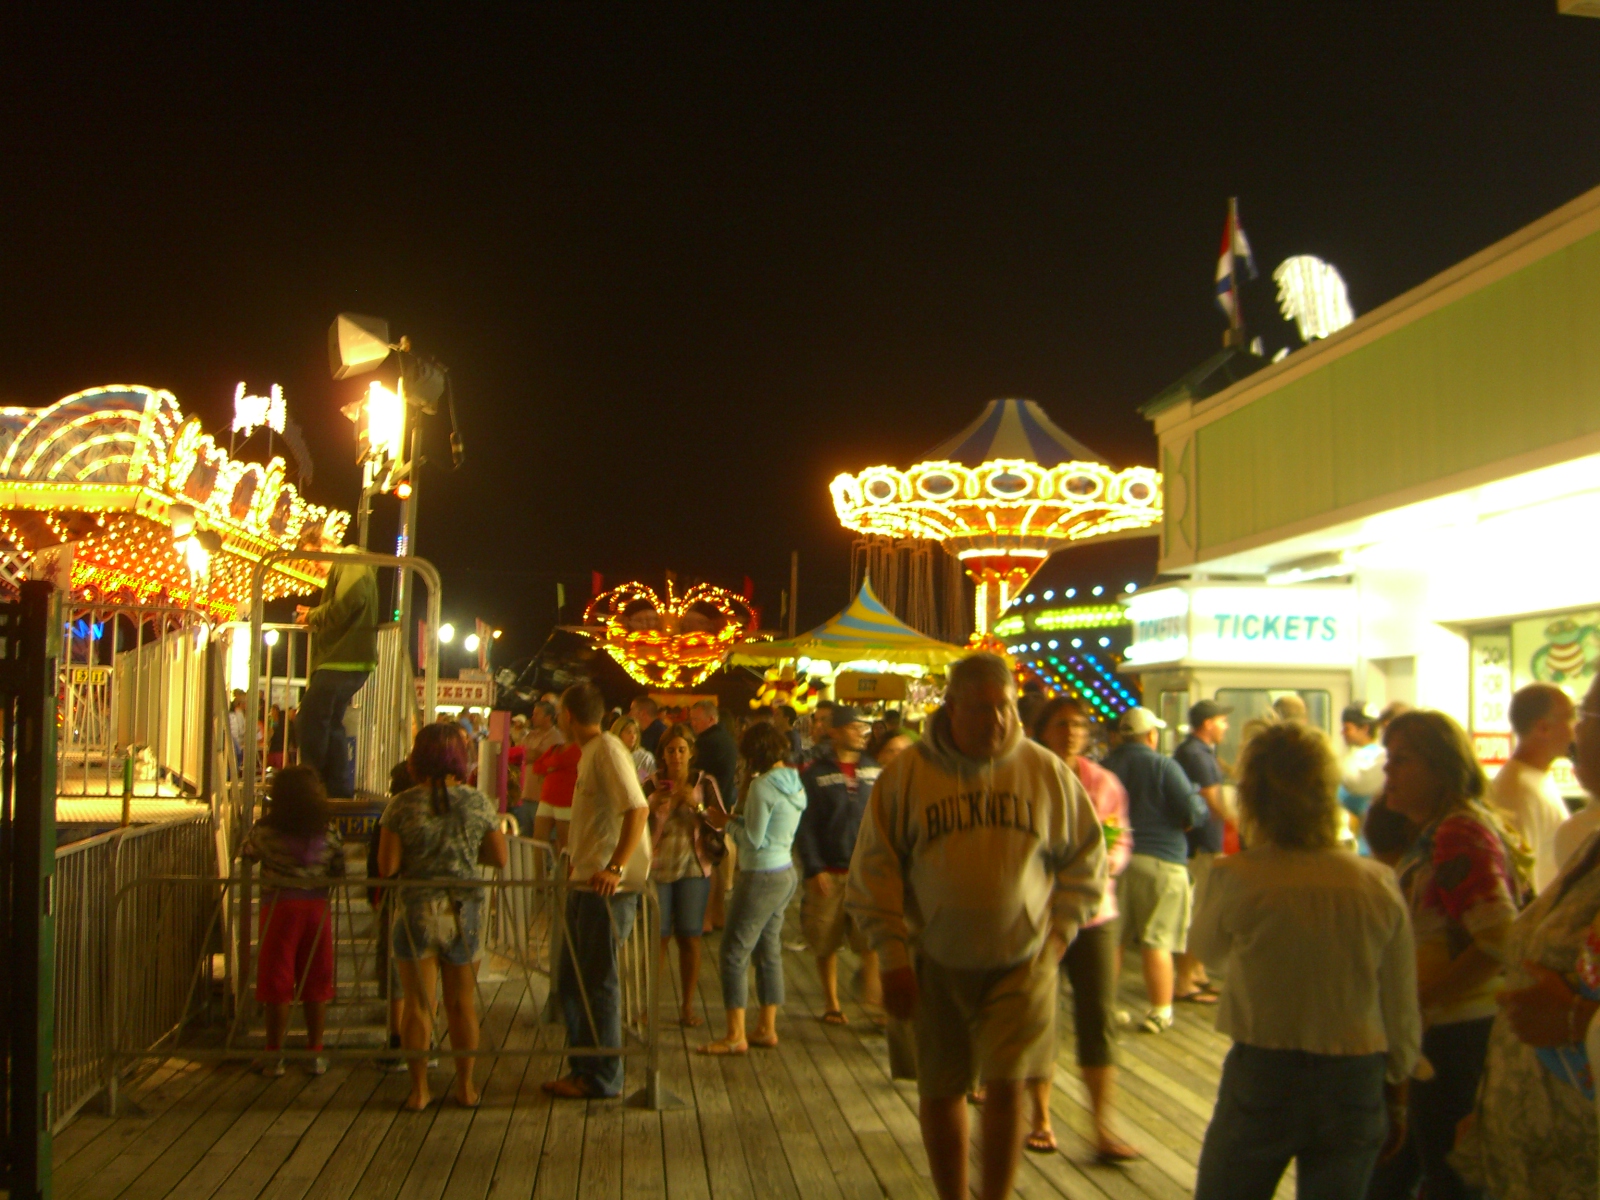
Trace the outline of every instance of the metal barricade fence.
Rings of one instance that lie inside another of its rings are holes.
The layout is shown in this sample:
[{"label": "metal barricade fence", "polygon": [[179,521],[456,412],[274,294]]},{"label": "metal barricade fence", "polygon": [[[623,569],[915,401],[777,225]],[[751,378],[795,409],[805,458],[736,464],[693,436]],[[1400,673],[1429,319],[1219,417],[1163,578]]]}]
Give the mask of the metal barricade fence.
[{"label": "metal barricade fence", "polygon": [[130,1038],[147,1037],[152,1044],[182,1020],[189,1000],[162,975],[175,968],[179,978],[187,978],[191,962],[204,962],[209,973],[211,943],[206,936],[211,904],[195,889],[181,889],[143,915],[147,923],[140,941],[150,954],[132,977],[116,978],[113,971],[115,941],[127,931],[118,927],[117,896],[134,881],[148,874],[208,875],[214,870],[215,846],[208,814],[176,821],[115,831],[61,848],[56,853],[55,1019],[54,1084],[49,1099],[51,1128],[59,1129],[89,1100],[115,1080],[109,1035],[115,992],[126,987],[135,998],[140,1019]]},{"label": "metal barricade fence", "polygon": [[[546,1001],[552,1000],[561,972],[562,948],[572,937],[565,913],[568,888],[546,845],[517,837],[511,861],[501,877],[481,880],[332,878],[275,880],[245,871],[222,879],[173,874],[132,879],[119,887],[113,901],[117,916],[113,945],[109,1059],[120,1068],[137,1061],[175,1057],[206,1061],[256,1059],[265,1053],[264,1042],[245,1027],[250,1005],[239,1005],[219,1046],[214,1026],[209,1035],[197,1020],[209,986],[210,933],[221,928],[224,914],[247,889],[262,895],[262,909],[272,885],[328,888],[330,901],[324,921],[335,939],[334,1000],[330,1003],[322,1051],[280,1048],[271,1053],[290,1061],[320,1056],[332,1061],[447,1055],[451,1057],[565,1057],[569,1047],[511,1045],[511,1026],[499,1045],[458,1053],[437,1047],[444,1023],[436,1021],[434,1048],[406,1051],[388,1048],[381,1027],[362,1017],[377,995],[378,947],[394,938],[398,914],[385,921],[376,918],[381,908],[396,912],[404,902],[372,907],[365,894],[369,888],[403,895],[407,889],[485,890],[490,894],[483,911],[483,947],[491,957],[485,967],[530,990],[538,977],[546,981]],[[645,890],[628,936],[616,943],[622,1046],[580,1048],[584,1056],[643,1057],[644,1085],[630,1102],[659,1109],[679,1103],[661,1088],[656,1004],[660,918],[654,894]],[[146,918],[156,904],[169,904],[192,917],[205,910],[202,933],[187,964],[171,938],[163,940]],[[591,1028],[595,1026],[591,998],[575,973],[579,1003]],[[242,991],[250,995],[258,963],[249,961],[238,972]],[[158,970],[165,980],[158,990],[148,978]],[[547,1002],[542,1008],[547,1018],[561,1007]],[[480,1016],[484,982],[479,978]]]}]

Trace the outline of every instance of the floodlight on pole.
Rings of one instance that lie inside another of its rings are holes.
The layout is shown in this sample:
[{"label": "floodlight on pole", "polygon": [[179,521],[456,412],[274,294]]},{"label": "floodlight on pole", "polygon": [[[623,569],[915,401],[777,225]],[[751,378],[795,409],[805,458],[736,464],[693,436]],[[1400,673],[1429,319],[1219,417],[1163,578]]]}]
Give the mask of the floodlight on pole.
[{"label": "floodlight on pole", "polygon": [[481,643],[480,636],[475,632],[466,636],[463,643],[464,649],[469,653],[476,653]]},{"label": "floodlight on pole", "polygon": [[454,641],[455,631],[453,624],[447,622],[440,625],[437,634],[439,642],[443,644],[448,644]]},{"label": "floodlight on pole", "polygon": [[390,342],[388,322],[380,318],[352,313],[340,313],[329,329],[330,368],[335,381],[372,371],[382,364],[397,347]]}]

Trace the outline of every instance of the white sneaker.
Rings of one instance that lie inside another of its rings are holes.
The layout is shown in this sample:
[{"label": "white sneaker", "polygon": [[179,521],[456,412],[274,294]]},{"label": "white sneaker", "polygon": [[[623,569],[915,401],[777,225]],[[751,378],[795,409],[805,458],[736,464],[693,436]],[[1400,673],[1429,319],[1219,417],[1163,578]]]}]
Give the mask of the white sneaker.
[{"label": "white sneaker", "polygon": [[262,1062],[257,1069],[261,1075],[269,1077],[283,1077],[286,1073],[285,1061],[281,1058]]},{"label": "white sneaker", "polygon": [[1173,1027],[1174,1019],[1171,1015],[1163,1014],[1151,1009],[1145,1016],[1138,1026],[1141,1032],[1156,1034],[1162,1033]]},{"label": "white sneaker", "polygon": [[322,1076],[328,1071],[328,1064],[327,1059],[319,1055],[311,1060],[308,1069],[308,1073],[314,1076]]}]

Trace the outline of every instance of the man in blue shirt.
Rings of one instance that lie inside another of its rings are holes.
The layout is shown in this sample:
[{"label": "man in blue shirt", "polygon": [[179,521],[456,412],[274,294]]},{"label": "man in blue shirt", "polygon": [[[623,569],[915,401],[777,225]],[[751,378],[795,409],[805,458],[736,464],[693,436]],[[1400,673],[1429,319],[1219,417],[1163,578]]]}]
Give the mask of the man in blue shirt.
[{"label": "man in blue shirt", "polygon": [[1139,1026],[1144,1032],[1159,1033],[1171,1028],[1174,984],[1173,954],[1185,948],[1191,913],[1192,885],[1187,869],[1188,847],[1185,832],[1203,822],[1209,809],[1180,766],[1155,748],[1164,723],[1147,708],[1135,707],[1122,714],[1118,725],[1123,740],[1102,764],[1117,776],[1128,793],[1133,852],[1116,888],[1123,923],[1122,945],[1140,950],[1150,1009]]},{"label": "man in blue shirt", "polygon": [[[1217,759],[1216,748],[1225,737],[1232,708],[1204,698],[1191,707],[1188,714],[1189,734],[1172,756],[1204,800],[1208,812],[1205,821],[1188,831],[1189,860],[1188,867],[1193,885],[1194,905],[1198,907],[1213,858],[1223,853],[1225,829],[1228,814],[1223,788],[1227,776]],[[1216,996],[1199,958],[1185,950],[1176,957],[1175,999],[1184,1002],[1215,1005]]]}]

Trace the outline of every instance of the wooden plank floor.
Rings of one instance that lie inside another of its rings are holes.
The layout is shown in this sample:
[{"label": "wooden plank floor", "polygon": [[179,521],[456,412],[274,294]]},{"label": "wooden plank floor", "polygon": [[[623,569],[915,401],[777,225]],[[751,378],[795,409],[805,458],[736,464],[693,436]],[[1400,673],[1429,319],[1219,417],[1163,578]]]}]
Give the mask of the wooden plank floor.
[{"label": "wooden plank floor", "polygon": [[[858,1005],[847,1001],[850,1028],[824,1026],[816,966],[806,954],[786,951],[788,998],[779,1020],[780,1048],[734,1059],[709,1059],[692,1051],[723,1028],[715,936],[706,938],[697,1005],[706,1024],[691,1031],[665,1024],[663,1083],[687,1106],[659,1114],[625,1107],[621,1101],[553,1102],[537,1086],[558,1071],[556,1058],[485,1059],[477,1069],[485,1100],[476,1112],[439,1104],[423,1114],[401,1113],[407,1078],[360,1063],[335,1066],[319,1079],[294,1070],[274,1081],[242,1066],[164,1062],[133,1095],[143,1113],[113,1119],[86,1112],[56,1138],[57,1195],[64,1200],[490,1200],[636,1200],[731,1200],[751,1197],[909,1200],[932,1195],[917,1119],[915,1085],[890,1081],[886,1046]],[[1212,1010],[1179,1005],[1178,1025],[1160,1037],[1127,1032],[1120,1039],[1119,1108],[1122,1131],[1147,1157],[1125,1169],[1093,1164],[1087,1099],[1072,1057],[1070,1004],[1063,994],[1061,1044],[1051,1097],[1060,1153],[1024,1156],[1017,1195],[1040,1200],[1172,1200],[1192,1194],[1200,1145],[1211,1110],[1227,1041],[1211,1029]],[[515,981],[485,986],[484,1045],[560,1047],[564,1031],[536,1023],[542,997]],[[1123,984],[1124,1004],[1135,1016],[1144,1010],[1137,976]],[[675,980],[664,983],[663,1020],[676,1014]],[[437,1094],[448,1085],[448,1059],[432,1081]],[[638,1086],[640,1072],[629,1064],[628,1093]],[[846,951],[840,975],[847,979],[854,965]],[[1278,1194],[1293,1195],[1292,1170]],[[798,938],[795,907],[787,937]]]}]

